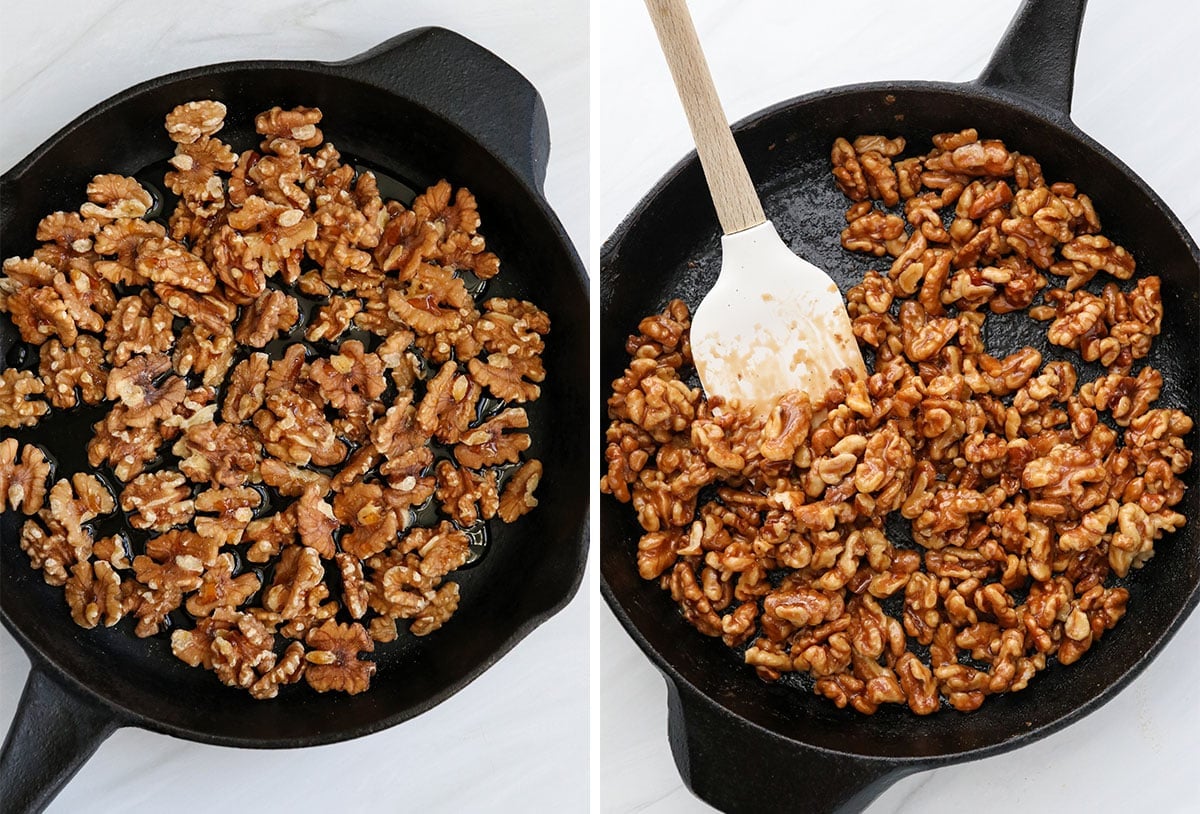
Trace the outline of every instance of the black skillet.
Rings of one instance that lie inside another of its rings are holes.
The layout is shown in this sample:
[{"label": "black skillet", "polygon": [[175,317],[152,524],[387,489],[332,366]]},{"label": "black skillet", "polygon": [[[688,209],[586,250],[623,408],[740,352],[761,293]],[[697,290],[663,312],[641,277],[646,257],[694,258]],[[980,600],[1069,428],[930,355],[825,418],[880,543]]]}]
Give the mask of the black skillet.
[{"label": "black skillet", "polygon": [[[1156,545],[1156,558],[1126,581],[1131,595],[1129,615],[1079,662],[1067,668],[1050,667],[1020,693],[996,697],[969,716],[948,710],[920,718],[900,708],[884,708],[870,718],[843,710],[797,686],[763,683],[718,641],[701,636],[683,621],[666,592],[638,577],[634,555],[640,532],[631,509],[607,496],[601,501],[601,590],[618,619],[668,680],[670,746],[684,781],[700,798],[725,811],[860,811],[894,781],[912,772],[1003,752],[1053,732],[1105,703],[1145,667],[1200,599],[1200,465],[1183,476],[1189,488],[1180,510],[1190,523]],[[832,182],[828,153],[835,137],[879,132],[907,137],[911,150],[926,151],[932,134],[972,127],[1040,160],[1049,180],[1072,180],[1095,201],[1107,235],[1133,252],[1140,272],[1162,277],[1165,321],[1149,362],[1164,372],[1165,384],[1160,403],[1200,415],[1200,382],[1194,362],[1195,338],[1200,335],[1200,251],[1168,208],[1129,168],[1078,129],[1069,118],[1075,57],[1085,0],[1026,0],[979,80],[964,84],[913,82],[858,85],[809,94],[763,111],[735,126],[737,140],[770,218],[797,253],[833,274],[844,290],[878,262],[841,250],[838,240],[848,202]],[[628,363],[622,344],[641,318],[679,296],[694,308],[718,275],[720,232],[694,152],[666,175],[619,227],[601,251],[601,380],[607,385]],[[1044,330],[1023,317],[1012,321],[989,320],[988,344],[1005,352],[1028,342],[1050,357],[1068,358],[1045,343]],[[1186,439],[1194,450],[1197,432]]]},{"label": "black skillet", "polygon": [[[553,322],[545,356],[548,373],[541,399],[529,409],[535,454],[547,469],[539,489],[540,507],[513,526],[493,528],[483,558],[461,573],[462,603],[454,619],[434,635],[419,640],[409,637],[377,649],[378,672],[368,693],[319,695],[300,685],[289,687],[273,702],[257,702],[174,658],[164,637],[133,639],[126,620],[111,630],[84,631],[72,623],[60,589],[46,586],[15,543],[20,520],[10,511],[3,519],[1,619],[31,658],[31,672],[0,759],[0,798],[7,813],[41,810],[107,736],[121,726],[137,726],[205,743],[243,747],[299,747],[345,740],[393,726],[434,706],[465,686],[569,601],[581,582],[586,550],[587,471],[588,309],[586,276],[577,254],[542,193],[549,148],[548,124],[542,100],[527,80],[496,56],[448,30],[422,29],[408,32],[344,63],[266,61],[231,63],[188,70],[144,83],[103,102],[70,124],[3,176],[0,186],[3,255],[29,254],[37,221],[49,211],[77,208],[88,180],[98,172],[136,173],[169,157],[173,149],[161,125],[164,113],[185,100],[211,98],[226,102],[231,118],[222,137],[241,150],[254,144],[253,115],[276,104],[320,106],[327,138],[343,153],[418,190],[444,176],[476,193],[489,245],[503,260],[502,272],[488,292],[531,299],[550,312]],[[88,467],[81,451],[89,435],[83,415],[54,420],[52,433],[37,435],[57,458],[63,474]],[[12,324],[0,319],[0,363],[19,364]]]}]

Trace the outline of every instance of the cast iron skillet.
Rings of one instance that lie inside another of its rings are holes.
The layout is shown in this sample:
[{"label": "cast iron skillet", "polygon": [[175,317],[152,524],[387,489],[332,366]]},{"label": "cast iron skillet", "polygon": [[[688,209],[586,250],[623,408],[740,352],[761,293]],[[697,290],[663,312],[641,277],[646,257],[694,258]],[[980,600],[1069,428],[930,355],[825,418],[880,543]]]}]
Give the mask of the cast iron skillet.
[{"label": "cast iron skillet", "polygon": [[[764,683],[718,640],[704,638],[684,622],[665,591],[637,575],[634,552],[640,532],[630,508],[606,496],[601,505],[601,590],[618,619],[665,676],[669,690],[669,738],[677,766],[692,792],[726,811],[859,811],[896,779],[919,770],[1002,752],[1048,734],[1102,705],[1141,671],[1197,603],[1200,580],[1200,493],[1195,465],[1185,477],[1189,490],[1179,510],[1190,519],[1182,531],[1159,542],[1155,559],[1128,580],[1130,614],[1079,662],[1067,668],[1049,668],[1020,693],[993,698],[974,714],[945,711],[923,718],[893,707],[864,718],[794,686]],[[1027,0],[979,80],[965,84],[914,82],[859,85],[818,92],[777,105],[736,125],[737,139],[771,220],[798,253],[834,275],[843,289],[879,262],[841,250],[838,240],[848,202],[831,180],[828,150],[836,137],[872,133],[906,136],[911,150],[926,151],[932,134],[970,126],[1040,160],[1048,180],[1072,180],[1095,201],[1107,235],[1134,252],[1140,273],[1161,275],[1166,319],[1149,362],[1164,371],[1165,385],[1159,406],[1183,407],[1196,417],[1200,403],[1200,383],[1192,359],[1200,329],[1200,253],[1177,219],[1139,177],[1077,128],[1069,118],[1075,56],[1085,0]],[[677,295],[694,307],[719,272],[719,230],[694,153],[668,173],[620,226],[602,250],[601,377],[606,385],[628,364],[623,342],[640,320]],[[1072,358],[1045,343],[1043,324],[1015,330],[992,316],[987,340],[1004,353],[1029,342],[1050,358]]]},{"label": "cast iron skillet", "polygon": [[[529,409],[534,454],[546,463],[538,510],[508,528],[496,524],[485,557],[461,574],[462,604],[451,623],[425,640],[407,636],[373,654],[380,667],[369,692],[353,697],[289,686],[274,702],[257,702],[174,658],[164,637],[135,640],[124,622],[110,630],[83,631],[70,620],[60,589],[46,586],[15,543],[19,522],[11,511],[3,520],[1,619],[31,657],[32,670],[3,751],[0,793],[6,812],[43,809],[100,743],[119,726],[137,726],[201,742],[240,747],[297,747],[335,742],[378,731],[424,712],[462,688],[569,601],[580,585],[586,552],[588,340],[587,284],[580,260],[542,193],[550,139],[543,101],[525,78],[490,52],[447,30],[422,28],[399,36],[345,63],[240,62],[188,70],[141,84],[98,105],[59,132],[2,178],[2,235],[4,256],[32,252],[34,227],[47,212],[78,207],[88,180],[98,172],[134,173],[171,155],[172,147],[161,125],[164,114],[183,100],[223,99],[231,115],[222,137],[241,150],[255,143],[253,115],[276,104],[320,106],[327,138],[344,154],[420,189],[442,177],[470,187],[478,199],[490,248],[503,258],[503,271],[488,292],[531,299],[547,310],[554,321],[545,356],[548,373],[541,399]],[[88,467],[81,452],[90,432],[78,416],[53,425],[60,438],[49,446],[65,473]],[[11,353],[13,327],[5,318],[2,356]]]}]

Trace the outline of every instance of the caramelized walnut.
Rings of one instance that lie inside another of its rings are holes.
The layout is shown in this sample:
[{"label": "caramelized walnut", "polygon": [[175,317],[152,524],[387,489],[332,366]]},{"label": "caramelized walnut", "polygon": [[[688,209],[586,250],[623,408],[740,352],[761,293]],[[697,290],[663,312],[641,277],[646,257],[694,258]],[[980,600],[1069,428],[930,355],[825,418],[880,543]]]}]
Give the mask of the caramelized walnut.
[{"label": "caramelized walnut", "polygon": [[504,522],[511,523],[537,506],[538,501],[534,494],[540,480],[543,470],[541,462],[537,460],[531,460],[521,466],[509,476],[499,500],[497,513]]},{"label": "caramelized walnut", "polygon": [[52,339],[43,346],[40,353],[39,371],[46,388],[46,394],[53,406],[62,409],[73,408],[81,399],[85,404],[96,405],[105,398],[108,372],[103,349],[99,340],[91,336],[85,335],[79,337],[73,347],[65,347],[56,339]]},{"label": "caramelized walnut", "polygon": [[14,437],[0,441],[0,509],[8,508],[29,515],[35,514],[41,510],[47,493],[46,481],[53,469],[39,446],[23,445],[19,461],[17,457],[18,443]]},{"label": "caramelized walnut", "polygon": [[282,333],[285,334],[295,325],[299,318],[298,304],[295,299],[278,290],[271,290],[264,293],[247,307],[235,331],[235,339],[242,344],[257,348],[263,347]]},{"label": "caramelized walnut", "polygon": [[214,135],[222,129],[227,109],[221,102],[210,100],[188,102],[175,107],[166,117],[165,128],[172,140],[178,143],[193,143],[202,137]]},{"label": "caramelized walnut", "polygon": [[191,497],[191,487],[181,472],[162,470],[154,473],[139,475],[130,482],[121,493],[120,502],[122,509],[129,514],[129,522],[134,528],[161,531],[189,522],[194,515],[195,505]]},{"label": "caramelized walnut", "polygon": [[523,408],[509,408],[462,435],[453,452],[455,458],[461,465],[471,469],[479,469],[504,463],[517,463],[521,452],[529,448],[531,441],[526,433],[506,433],[505,430],[528,427],[528,418]]},{"label": "caramelized walnut", "polygon": [[11,368],[0,371],[0,426],[11,428],[36,424],[50,409],[47,403],[39,399],[31,399],[30,396],[38,396],[44,393],[45,389],[43,382],[30,372]]},{"label": "caramelized walnut", "polygon": [[67,603],[70,607],[73,620],[80,626],[89,629],[94,628],[101,620],[107,628],[114,625],[123,617],[123,607],[121,599],[121,580],[109,563],[103,561],[93,562],[81,561],[71,568],[71,577],[65,584],[64,589]]},{"label": "caramelized walnut", "polygon": [[107,222],[121,218],[140,218],[146,214],[153,202],[152,196],[141,185],[136,179],[121,175],[109,174],[95,176],[87,187],[88,203],[83,204],[80,209],[81,216]]},{"label": "caramelized walnut", "polygon": [[495,516],[500,506],[495,470],[477,474],[467,469],[458,469],[452,462],[443,460],[438,463],[436,495],[444,513],[450,516],[461,526],[472,526],[481,519],[487,520]]},{"label": "caramelized walnut", "polygon": [[359,660],[362,652],[374,652],[374,643],[366,630],[359,623],[339,624],[331,620],[308,633],[306,641],[310,649],[305,658],[308,663],[305,675],[308,685],[320,693],[334,690],[353,695],[365,691],[376,668],[375,662]]}]

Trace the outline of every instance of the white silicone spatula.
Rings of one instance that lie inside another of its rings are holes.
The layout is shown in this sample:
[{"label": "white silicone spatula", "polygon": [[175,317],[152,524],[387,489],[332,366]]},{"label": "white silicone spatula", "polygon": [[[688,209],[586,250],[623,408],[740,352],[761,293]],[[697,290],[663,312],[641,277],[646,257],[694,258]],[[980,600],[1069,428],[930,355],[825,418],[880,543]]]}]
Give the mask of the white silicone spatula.
[{"label": "white silicone spatula", "polygon": [[645,0],[688,120],[722,229],[722,263],[719,279],[693,314],[691,334],[692,353],[705,393],[734,399],[764,415],[779,396],[789,390],[801,390],[818,401],[834,383],[831,373],[844,366],[865,379],[865,367],[843,300],[835,283],[825,272],[794,254],[767,220],[720,103],[685,0]]}]

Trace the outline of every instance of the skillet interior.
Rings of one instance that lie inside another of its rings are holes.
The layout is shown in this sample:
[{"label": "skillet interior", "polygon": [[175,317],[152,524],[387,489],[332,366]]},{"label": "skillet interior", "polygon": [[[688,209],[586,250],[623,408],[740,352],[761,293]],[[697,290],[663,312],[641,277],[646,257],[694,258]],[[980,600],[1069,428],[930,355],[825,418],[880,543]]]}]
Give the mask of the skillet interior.
[{"label": "skillet interior", "polygon": [[[1095,201],[1106,234],[1135,254],[1139,272],[1163,277],[1164,325],[1148,362],[1163,371],[1165,384],[1158,406],[1184,407],[1195,417],[1200,398],[1196,367],[1187,362],[1200,327],[1198,254],[1194,244],[1143,183],[1089,138],[1006,101],[964,85],[908,83],[867,85],[822,92],[778,105],[736,126],[739,146],[762,198],[766,213],[795,251],[830,273],[844,291],[871,268],[887,270],[879,260],[842,250],[838,238],[849,203],[833,183],[828,156],[834,138],[876,132],[908,138],[907,154],[927,152],[932,134],[975,126],[983,137],[1004,139],[1009,148],[1032,154],[1041,162],[1048,180],[1072,180]],[[667,593],[636,575],[634,550],[641,532],[629,507],[603,496],[601,566],[605,595],[619,619],[670,679],[688,684],[732,714],[786,738],[838,752],[863,756],[933,760],[1010,744],[1030,733],[1045,734],[1112,695],[1124,678],[1139,670],[1195,603],[1200,582],[1200,493],[1196,488],[1199,466],[1183,476],[1190,489],[1178,509],[1192,520],[1182,531],[1159,542],[1155,559],[1124,582],[1131,592],[1128,616],[1077,664],[1044,670],[1022,692],[993,698],[969,716],[948,710],[923,718],[889,705],[868,719],[795,687],[760,682],[719,640],[706,639],[683,621]],[[694,308],[715,279],[720,267],[719,228],[694,154],[675,168],[639,205],[602,250],[601,399],[628,362],[622,346],[641,318],[678,296]],[[1047,345],[1043,325],[1022,316],[1005,320],[989,314],[985,336],[991,353],[1001,353],[1029,343],[1051,358],[1071,359],[1088,379],[1097,372],[1081,367],[1077,354]],[[1187,441],[1195,449],[1196,431]]]},{"label": "skillet interior", "polygon": [[[188,99],[215,98],[226,102],[231,116],[221,137],[240,150],[257,144],[252,116],[274,104],[321,106],[326,137],[343,153],[420,189],[442,177],[470,187],[477,197],[489,246],[504,260],[503,272],[488,292],[531,299],[549,311],[554,327],[544,356],[548,373],[541,399],[528,409],[534,444],[528,454],[543,459],[547,473],[539,488],[540,508],[516,524],[493,529],[489,549],[480,562],[461,572],[462,602],[453,622],[425,640],[408,636],[374,653],[380,668],[369,693],[354,697],[335,693],[318,695],[301,686],[284,688],[277,702],[259,703],[174,658],[165,637],[135,640],[127,619],[113,629],[85,631],[71,623],[60,589],[45,585],[15,543],[16,517],[4,516],[2,615],[17,636],[76,681],[126,713],[126,722],[209,742],[247,746],[296,746],[335,741],[381,729],[418,714],[459,690],[570,599],[579,583],[584,561],[583,524],[588,488],[584,466],[588,441],[581,429],[586,411],[588,334],[586,289],[577,261],[556,218],[536,192],[466,134],[417,105],[316,66],[274,64],[268,67],[220,66],[148,83],[81,118],[70,131],[17,177],[4,179],[2,236],[5,257],[32,251],[35,223],[48,212],[78,207],[88,180],[98,172],[134,173],[169,156],[173,148],[160,124],[166,111]],[[50,446],[68,472],[87,468],[82,449],[90,433],[82,420],[64,420],[60,443]],[[12,325],[3,319],[5,351],[12,337]]]}]

